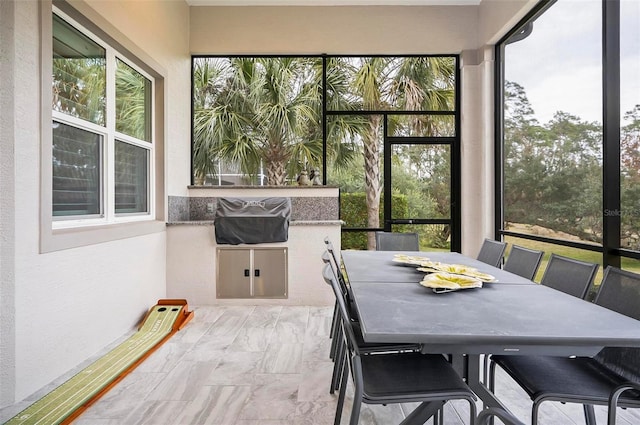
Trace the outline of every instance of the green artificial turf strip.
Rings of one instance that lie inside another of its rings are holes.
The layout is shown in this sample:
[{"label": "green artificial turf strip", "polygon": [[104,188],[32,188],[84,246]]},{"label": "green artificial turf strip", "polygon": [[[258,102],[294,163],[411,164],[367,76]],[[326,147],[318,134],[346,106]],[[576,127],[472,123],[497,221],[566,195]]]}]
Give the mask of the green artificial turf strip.
[{"label": "green artificial turf strip", "polygon": [[9,420],[5,425],[40,425],[59,424],[99,392],[116,379],[133,364],[171,332],[182,306],[164,305],[157,305],[152,310],[138,332],[64,383]]}]

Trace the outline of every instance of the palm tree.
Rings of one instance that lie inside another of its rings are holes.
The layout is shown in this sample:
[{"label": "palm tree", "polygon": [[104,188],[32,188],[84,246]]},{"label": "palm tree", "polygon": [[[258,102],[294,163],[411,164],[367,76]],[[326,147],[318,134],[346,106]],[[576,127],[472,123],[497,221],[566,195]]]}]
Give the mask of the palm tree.
[{"label": "palm tree", "polygon": [[[453,102],[454,98],[455,64],[451,57],[421,57],[392,58],[388,57],[359,58],[353,78],[352,92],[360,101],[364,111],[401,110],[430,111],[428,110],[454,110]],[[368,122],[359,128],[363,146],[365,188],[367,211],[367,227],[372,228],[379,228],[380,200],[382,188],[381,181],[379,152],[382,140],[381,127],[382,115],[368,115]],[[439,121],[427,116],[416,115],[411,118],[411,125],[418,134],[422,134],[425,130],[430,134],[434,134]],[[368,249],[375,249],[375,234],[368,233]],[[393,128],[399,122],[391,122],[389,127]]]},{"label": "palm tree", "polygon": [[289,174],[307,166],[308,162],[321,158],[322,140],[308,136],[321,133],[311,130],[319,121],[316,95],[308,82],[313,76],[313,58],[233,58],[228,62],[204,59],[196,64],[196,91],[201,90],[201,94],[194,100],[194,162],[196,174],[201,176],[211,171],[207,166],[215,158],[231,161],[239,164],[246,174],[253,174],[262,163],[266,169],[268,185],[284,185]]}]

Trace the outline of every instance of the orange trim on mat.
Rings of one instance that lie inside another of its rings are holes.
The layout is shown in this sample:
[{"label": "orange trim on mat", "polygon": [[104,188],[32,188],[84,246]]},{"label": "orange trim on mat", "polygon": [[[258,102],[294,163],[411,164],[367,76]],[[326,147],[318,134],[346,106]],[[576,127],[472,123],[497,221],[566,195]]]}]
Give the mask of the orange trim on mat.
[{"label": "orange trim on mat", "polygon": [[[188,311],[188,305],[186,299],[160,299],[156,305],[179,305],[181,310],[174,324],[170,333],[149,350],[128,368],[124,371],[109,384],[93,396],[86,402],[78,408],[63,421],[62,420],[61,425],[66,425],[70,424],[84,412],[89,407],[105,394],[145,360],[173,335],[180,330],[194,317],[194,311]],[[154,308],[152,307],[145,315],[137,329],[140,329]]]}]

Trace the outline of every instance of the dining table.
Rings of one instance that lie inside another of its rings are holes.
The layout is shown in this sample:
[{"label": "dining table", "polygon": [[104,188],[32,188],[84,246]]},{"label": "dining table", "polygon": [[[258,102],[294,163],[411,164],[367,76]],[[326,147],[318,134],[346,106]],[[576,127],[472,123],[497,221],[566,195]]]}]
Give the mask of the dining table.
[{"label": "dining table", "polygon": [[[365,343],[420,343],[423,353],[438,353],[450,356],[455,368],[486,407],[506,407],[486,386],[482,379],[482,356],[492,354],[517,355],[593,356],[605,347],[640,347],[640,321],[545,286],[456,252],[424,252],[362,251],[342,250],[341,254],[344,271],[356,309]],[[420,284],[428,272],[418,270],[418,265],[399,260],[400,256],[422,257],[427,262],[463,266],[493,276],[493,280],[479,287],[438,293]],[[423,424],[440,408],[442,404],[425,402],[421,404],[405,418],[401,425]]]}]

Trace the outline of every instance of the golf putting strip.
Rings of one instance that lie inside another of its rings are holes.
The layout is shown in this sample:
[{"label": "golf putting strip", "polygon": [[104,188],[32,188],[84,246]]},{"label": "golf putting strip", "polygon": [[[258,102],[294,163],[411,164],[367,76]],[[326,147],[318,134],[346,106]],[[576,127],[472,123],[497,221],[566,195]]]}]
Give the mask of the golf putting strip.
[{"label": "golf putting strip", "polygon": [[175,327],[176,323],[185,324],[191,317],[192,313],[185,315],[186,304],[182,305],[176,305],[158,304],[149,311],[142,325],[136,333],[102,357],[82,370],[67,381],[10,419],[5,425],[47,425],[63,423],[67,418],[76,417],[75,412],[79,409],[86,406],[93,398],[128,371],[152,349],[158,345],[181,326]]}]

